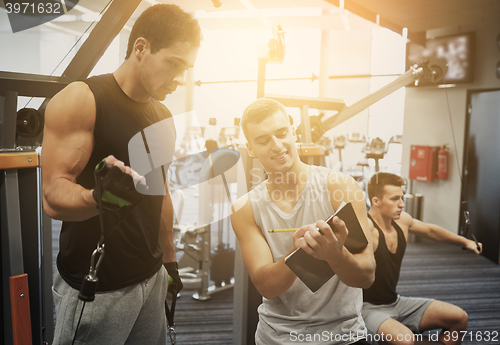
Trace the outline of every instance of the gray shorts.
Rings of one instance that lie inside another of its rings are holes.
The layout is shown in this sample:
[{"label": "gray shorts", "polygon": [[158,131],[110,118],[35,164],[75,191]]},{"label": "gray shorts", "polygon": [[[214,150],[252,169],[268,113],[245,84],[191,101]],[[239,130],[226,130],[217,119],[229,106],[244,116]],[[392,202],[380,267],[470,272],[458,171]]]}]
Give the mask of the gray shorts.
[{"label": "gray shorts", "polygon": [[384,321],[390,318],[394,319],[407,327],[414,332],[419,332],[419,327],[421,319],[426,309],[435,300],[431,299],[419,298],[403,297],[398,295],[397,299],[394,303],[386,305],[375,305],[367,302],[363,302],[362,315],[369,332],[376,334],[379,328]]}]

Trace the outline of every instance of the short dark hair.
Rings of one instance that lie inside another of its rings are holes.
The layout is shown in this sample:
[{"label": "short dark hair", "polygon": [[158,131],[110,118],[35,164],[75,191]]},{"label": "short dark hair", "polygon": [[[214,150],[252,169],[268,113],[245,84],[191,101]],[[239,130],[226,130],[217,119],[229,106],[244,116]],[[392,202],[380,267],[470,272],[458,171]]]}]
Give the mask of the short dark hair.
[{"label": "short dark hair", "polygon": [[130,35],[125,59],[129,58],[131,54],[136,40],[140,37],[147,39],[150,44],[151,50],[153,54],[162,49],[168,47],[177,42],[187,42],[196,47],[200,46],[202,36],[201,29],[197,20],[191,14],[184,11],[177,5],[169,4],[157,4],[146,9],[135,22]]},{"label": "short dark hair", "polygon": [[389,173],[384,172],[380,172],[373,175],[370,180],[368,186],[368,195],[371,202],[374,197],[382,198],[383,194],[383,190],[386,185],[390,185],[400,187],[406,185],[405,180],[401,177],[397,175]]},{"label": "short dark hair", "polygon": [[266,98],[260,98],[250,104],[245,110],[241,119],[240,124],[243,131],[246,139],[248,140],[248,124],[257,124],[262,122],[262,121],[278,112],[282,112],[284,116],[288,118],[288,115],[285,107],[280,103],[274,100]]}]

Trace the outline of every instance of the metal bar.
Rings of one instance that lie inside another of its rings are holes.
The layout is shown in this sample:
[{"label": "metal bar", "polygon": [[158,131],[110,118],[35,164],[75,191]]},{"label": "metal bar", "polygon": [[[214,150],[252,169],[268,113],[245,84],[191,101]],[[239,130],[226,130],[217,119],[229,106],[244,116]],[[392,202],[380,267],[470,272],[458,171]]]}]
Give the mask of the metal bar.
[{"label": "metal bar", "polygon": [[17,92],[19,96],[36,97],[52,97],[69,83],[65,78],[60,77],[40,75],[24,73],[20,73],[0,71],[0,94],[4,94],[9,91]]},{"label": "metal bar", "polygon": [[[141,2],[141,0],[122,0],[118,1],[113,1],[89,35],[63,73],[62,77],[69,82],[86,79],[90,73],[109,46],[113,40],[123,28]],[[50,99],[48,97],[38,109],[43,113]]]},{"label": "metal bar", "polygon": [[39,211],[41,200],[37,197],[41,196],[38,192],[39,187],[38,168],[17,170],[18,176],[19,204],[20,210],[19,216],[21,220],[21,229],[22,251],[24,266],[24,272],[29,276],[28,280],[30,299],[32,340],[33,344],[42,344],[42,285],[43,285],[41,268],[42,244]]},{"label": "metal bar", "polygon": [[1,234],[1,242],[2,248],[1,252],[2,262],[2,270],[3,316],[4,344],[10,344],[13,342],[12,337],[12,324],[10,307],[9,276],[18,275],[24,273],[24,267],[22,241],[18,183],[18,177],[17,170],[2,170],[0,173],[0,204]]},{"label": "metal bar", "polygon": [[338,100],[329,98],[319,98],[307,97],[293,96],[289,96],[270,94],[266,94],[265,97],[270,98],[277,101],[281,103],[286,107],[297,107],[302,108],[305,104],[310,108],[322,110],[334,110],[339,111],[345,108],[345,104],[342,100]]},{"label": "metal bar", "polygon": [[300,112],[301,124],[303,124],[303,128],[302,133],[299,133],[299,135],[302,135],[301,142],[310,143],[312,143],[311,134],[311,128],[309,116],[309,107],[307,104],[303,104],[301,108],[300,107]]},{"label": "metal bar", "polygon": [[130,18],[141,2],[141,0],[122,0],[118,1],[113,1],[100,20],[92,31],[87,39],[82,45],[62,75],[72,81],[84,79],[88,76],[113,40],[119,33]]},{"label": "metal bar", "polygon": [[30,168],[40,167],[40,159],[39,155],[35,152],[2,152],[0,149],[0,169],[7,169]]},{"label": "metal bar", "polygon": [[266,72],[267,61],[267,57],[259,57],[258,60],[258,65],[257,86],[257,99],[260,98],[264,97],[265,93]]},{"label": "metal bar", "polygon": [[349,119],[363,110],[390,94],[401,88],[414,82],[416,77],[413,69],[411,69],[395,80],[387,85],[364,98],[358,102],[342,110],[336,115],[322,122],[324,131],[325,132],[332,128]]},{"label": "metal bar", "polygon": [[248,306],[247,301],[248,297],[249,275],[241,257],[241,252],[238,241],[236,241],[235,258],[235,265],[234,276],[235,280],[234,289],[233,316],[234,314],[233,323],[233,345],[247,345],[246,338],[247,340],[247,328]]},{"label": "metal bar", "polygon": [[397,73],[399,74],[375,74],[355,75],[332,75],[327,78],[331,79],[345,79],[364,78],[383,77],[390,77],[401,76],[401,74]]},{"label": "metal bar", "polygon": [[9,278],[11,305],[13,340],[14,344],[32,344],[30,321],[30,304],[28,286],[28,278],[27,274],[16,275]]},{"label": "metal bar", "polygon": [[[242,79],[240,80],[229,80],[207,81],[203,81],[199,80],[194,83],[195,85],[200,86],[204,84],[217,84],[238,83],[251,83],[258,82],[258,80],[254,79]],[[289,81],[310,80],[311,80],[311,82],[317,79],[317,76],[313,75],[309,77],[299,77],[281,78],[277,78],[265,79],[266,82]]]},{"label": "metal bar", "polygon": [[[45,214],[42,209],[41,223],[42,233],[42,265],[41,269],[42,273],[42,328],[43,331],[42,338],[43,343],[51,344],[54,336],[54,329],[53,298],[51,288],[52,286],[53,274],[52,239],[52,219]],[[39,193],[41,194],[41,169],[37,169],[39,174]],[[42,204],[40,203],[39,207],[42,208]],[[41,201],[41,196],[39,198]]]},{"label": "metal bar", "polygon": [[18,96],[16,92],[7,91],[4,96],[0,96],[0,130],[1,128],[0,137],[0,149],[15,149],[15,138],[17,123],[17,98]]},{"label": "metal bar", "polygon": [[211,299],[211,297],[208,293],[209,283],[209,278],[211,263],[210,257],[211,239],[211,225],[205,225],[205,229],[202,233],[202,244],[201,242],[202,250],[201,249],[202,256],[201,265],[200,269],[202,274],[201,281],[201,285],[199,289],[198,293],[193,294],[193,298],[197,300],[204,301]]}]

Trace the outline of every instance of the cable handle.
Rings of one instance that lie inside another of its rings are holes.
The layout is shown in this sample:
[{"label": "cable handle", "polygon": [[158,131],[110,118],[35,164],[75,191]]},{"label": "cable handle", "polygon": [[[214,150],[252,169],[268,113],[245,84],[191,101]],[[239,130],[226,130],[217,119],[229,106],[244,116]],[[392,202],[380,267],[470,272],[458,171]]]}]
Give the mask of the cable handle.
[{"label": "cable handle", "polygon": [[84,278],[78,295],[79,299],[85,302],[90,302],[94,301],[98,283],[97,272],[104,256],[104,244],[99,244],[97,248],[94,251],[91,257],[91,262],[88,275],[87,274]]},{"label": "cable handle", "polygon": [[[102,260],[104,256],[105,251],[104,250],[104,243],[99,243],[97,247],[94,251],[91,257],[91,262],[89,272],[89,276],[93,277],[91,278],[96,278],[97,274],[97,272],[102,262]],[[98,256],[97,262],[95,265],[96,258]]]},{"label": "cable handle", "polygon": [[176,345],[176,335],[174,319],[175,309],[177,296],[177,292],[175,288],[172,294],[172,301],[170,309],[167,302],[167,300],[165,300],[165,309],[167,321],[168,328],[168,332],[170,339],[172,345]]}]

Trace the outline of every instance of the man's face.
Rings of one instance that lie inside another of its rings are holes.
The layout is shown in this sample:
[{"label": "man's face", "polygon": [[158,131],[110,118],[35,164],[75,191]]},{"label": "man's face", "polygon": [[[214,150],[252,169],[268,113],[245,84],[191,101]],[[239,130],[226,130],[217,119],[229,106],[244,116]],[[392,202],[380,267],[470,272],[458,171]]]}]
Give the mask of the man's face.
[{"label": "man's face", "polygon": [[151,55],[150,45],[146,44],[144,54],[141,59],[139,65],[139,71],[142,85],[146,92],[153,98],[159,101],[163,101],[167,95],[175,91],[177,87],[184,84],[186,71],[194,65],[198,52],[198,48],[193,46],[189,43],[185,42],[176,42],[170,46],[162,49]]},{"label": "man's face", "polygon": [[389,218],[396,220],[400,218],[402,212],[405,205],[403,199],[404,195],[400,186],[385,185],[383,191],[383,195],[381,199],[379,199],[379,210],[382,215]]},{"label": "man's face", "polygon": [[247,147],[250,155],[257,157],[267,172],[286,172],[291,168],[297,159],[298,155],[295,143],[296,141],[296,135],[289,121],[288,116],[279,111],[257,124],[247,124],[248,137]]}]

